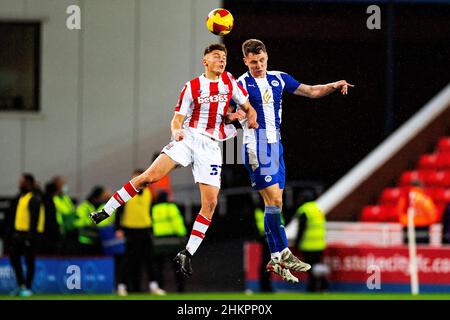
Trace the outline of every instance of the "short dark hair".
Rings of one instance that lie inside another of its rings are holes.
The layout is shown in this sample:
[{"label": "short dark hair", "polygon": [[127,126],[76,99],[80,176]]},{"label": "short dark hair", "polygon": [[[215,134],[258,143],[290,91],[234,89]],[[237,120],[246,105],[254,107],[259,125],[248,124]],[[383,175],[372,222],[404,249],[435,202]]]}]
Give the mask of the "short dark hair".
[{"label": "short dark hair", "polygon": [[250,53],[257,54],[259,54],[261,51],[267,53],[266,48],[263,42],[259,40],[255,39],[249,39],[245,41],[242,46],[242,51],[244,55],[245,56],[246,56]]},{"label": "short dark hair", "polygon": [[33,175],[34,174],[28,173],[23,173],[22,175],[26,182],[31,184],[31,186],[34,186],[35,184],[35,179]]},{"label": "short dark hair", "polygon": [[100,197],[103,193],[104,191],[104,187],[100,185],[98,185],[93,187],[88,197],[89,200],[93,200]]},{"label": "short dark hair", "polygon": [[211,44],[205,48],[204,52],[204,56],[215,50],[219,50],[225,52],[225,54],[227,54],[227,50],[224,44],[216,43],[218,44]]}]

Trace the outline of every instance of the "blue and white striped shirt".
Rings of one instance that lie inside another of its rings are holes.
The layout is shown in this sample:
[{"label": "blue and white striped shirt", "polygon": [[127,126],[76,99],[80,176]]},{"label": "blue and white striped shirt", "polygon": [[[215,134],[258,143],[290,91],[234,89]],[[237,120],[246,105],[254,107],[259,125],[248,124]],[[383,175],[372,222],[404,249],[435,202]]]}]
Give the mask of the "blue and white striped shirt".
[{"label": "blue and white striped shirt", "polygon": [[244,131],[244,139],[243,143],[247,143],[256,142],[257,139],[267,139],[269,143],[276,143],[279,139],[279,131],[281,123],[282,113],[282,96],[284,91],[292,93],[299,87],[300,83],[287,73],[276,71],[266,71],[266,78],[255,78],[248,72],[239,77],[238,81],[247,91],[249,95],[249,101],[257,113],[257,121],[259,125],[259,129],[248,129],[247,120],[240,121]]}]

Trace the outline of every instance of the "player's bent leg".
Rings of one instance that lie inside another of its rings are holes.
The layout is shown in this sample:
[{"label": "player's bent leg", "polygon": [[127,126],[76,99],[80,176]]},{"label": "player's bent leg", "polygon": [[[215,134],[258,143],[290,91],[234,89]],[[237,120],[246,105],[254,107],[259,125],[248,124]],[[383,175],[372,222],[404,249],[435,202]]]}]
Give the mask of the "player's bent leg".
[{"label": "player's bent leg", "polygon": [[282,207],[282,203],[283,189],[280,189],[278,183],[269,186],[263,189],[259,190],[258,191],[262,197],[266,206],[276,206],[280,208],[281,211]]},{"label": "player's bent leg", "polygon": [[220,190],[219,188],[215,186],[202,183],[199,183],[199,187],[201,195],[201,213],[207,218],[211,220],[215,210],[217,203],[218,195]]},{"label": "player's bent leg", "polygon": [[310,269],[311,266],[297,258],[289,249],[286,233],[283,225],[281,221],[282,195],[283,189],[280,189],[277,184],[263,189],[259,191],[264,200],[266,207],[264,221],[265,224],[274,238],[275,245],[277,250],[280,254],[276,253],[272,256],[276,261],[280,260],[281,267],[287,269],[304,272]]},{"label": "player's bent leg", "polygon": [[285,232],[281,217],[282,197],[282,191],[279,187],[277,182],[276,184],[272,185],[258,191],[264,199],[265,206],[264,219],[264,224],[266,232],[272,236],[274,242],[275,248],[275,253],[273,252],[272,258],[281,258],[279,253],[283,250],[288,247],[287,237]]},{"label": "player's bent leg", "polygon": [[177,163],[173,160],[165,153],[161,153],[149,167],[149,168],[140,175],[136,177],[131,180],[132,185],[137,189],[141,190],[149,184],[155,183],[160,180],[172,170],[176,167]]},{"label": "player's bent leg", "polygon": [[214,186],[199,183],[199,186],[201,194],[201,200],[202,204],[200,212],[196,218],[187,244],[185,249],[178,253],[174,260],[178,265],[178,272],[181,272],[184,276],[188,277],[192,275],[192,257],[199,247],[205,237],[206,231],[208,230],[217,202],[217,197],[219,192],[219,188]]},{"label": "player's bent leg", "polygon": [[95,224],[98,224],[109,217],[115,210],[135,196],[137,193],[149,184],[156,182],[163,178],[167,174],[176,167],[176,162],[164,153],[161,153],[145,172],[126,183],[120,190],[116,191],[112,197],[108,201],[102,210],[97,212],[94,212],[89,215]]}]

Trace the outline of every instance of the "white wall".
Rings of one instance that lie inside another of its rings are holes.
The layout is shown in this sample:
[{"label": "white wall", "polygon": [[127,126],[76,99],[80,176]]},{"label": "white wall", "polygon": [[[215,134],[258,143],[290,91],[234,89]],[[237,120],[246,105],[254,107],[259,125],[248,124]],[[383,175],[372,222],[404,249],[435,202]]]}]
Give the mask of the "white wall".
[{"label": "white wall", "polygon": [[[42,19],[41,68],[41,110],[38,115],[8,114],[0,113],[0,195],[14,195],[17,190],[17,181],[21,172],[32,172],[42,184],[56,174],[66,175],[73,196],[84,197],[95,184],[102,184],[114,190],[128,180],[133,168],[148,166],[155,151],[159,151],[170,139],[169,124],[178,95],[184,83],[202,72],[201,57],[203,49],[208,44],[221,39],[209,33],[204,26],[204,19],[210,10],[221,5],[220,1],[202,0],[178,1],[174,0],[0,0],[0,19]],[[66,25],[66,7],[72,4],[81,5],[81,30],[67,30]],[[183,169],[172,173],[174,185],[192,183],[191,170]]]}]

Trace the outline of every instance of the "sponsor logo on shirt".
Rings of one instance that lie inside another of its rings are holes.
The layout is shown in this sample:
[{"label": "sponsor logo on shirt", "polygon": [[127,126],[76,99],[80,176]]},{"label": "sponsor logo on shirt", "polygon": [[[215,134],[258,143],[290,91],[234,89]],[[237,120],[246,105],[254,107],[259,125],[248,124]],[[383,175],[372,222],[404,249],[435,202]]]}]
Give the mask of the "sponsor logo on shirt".
[{"label": "sponsor logo on shirt", "polygon": [[269,89],[266,89],[266,90],[263,95],[263,103],[267,104],[268,103],[271,101],[272,96],[269,91]]},{"label": "sponsor logo on shirt", "polygon": [[213,95],[205,97],[198,97],[198,103],[200,104],[220,102],[227,102],[228,100],[228,95],[226,94],[216,94],[218,95]]}]

